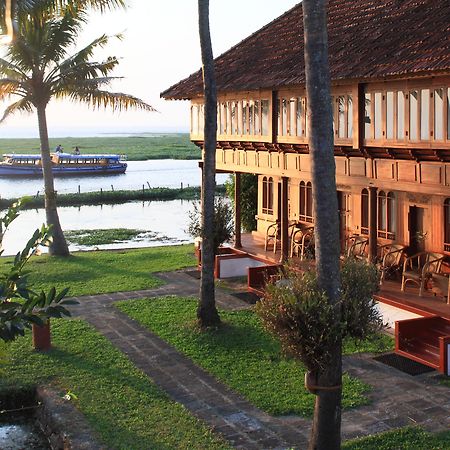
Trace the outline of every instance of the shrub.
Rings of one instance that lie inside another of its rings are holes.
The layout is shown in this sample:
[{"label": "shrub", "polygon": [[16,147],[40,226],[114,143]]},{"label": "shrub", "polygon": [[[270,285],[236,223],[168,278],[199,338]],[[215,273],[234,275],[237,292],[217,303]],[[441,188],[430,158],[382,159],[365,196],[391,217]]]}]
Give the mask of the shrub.
[{"label": "shrub", "polygon": [[[230,241],[234,234],[234,230],[233,211],[229,203],[223,197],[216,197],[214,204],[214,248],[216,254],[219,246],[225,242]],[[203,237],[201,218],[201,210],[200,203],[196,202],[193,209],[189,214],[189,220],[188,233],[193,237]]]},{"label": "shrub", "polygon": [[279,339],[285,351],[301,360],[310,371],[316,373],[329,365],[332,350],[337,342],[346,337],[358,340],[366,339],[382,328],[382,320],[380,314],[374,307],[373,295],[378,287],[378,274],[376,268],[369,264],[353,260],[345,260],[341,270],[342,284],[340,299],[336,305],[330,304],[325,293],[318,288],[316,274],[312,269],[303,273],[287,267],[285,282],[267,286],[265,297],[256,305],[256,311],[262,321],[265,328]]}]

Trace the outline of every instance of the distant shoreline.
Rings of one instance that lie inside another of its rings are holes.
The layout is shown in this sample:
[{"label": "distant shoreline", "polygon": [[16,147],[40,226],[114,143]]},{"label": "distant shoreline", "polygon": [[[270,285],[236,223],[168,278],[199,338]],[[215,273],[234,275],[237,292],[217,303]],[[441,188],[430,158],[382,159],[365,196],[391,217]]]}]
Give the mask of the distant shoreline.
[{"label": "distant shoreline", "polygon": [[[101,153],[126,154],[129,161],[139,161],[153,159],[201,159],[201,150],[191,142],[189,133],[135,133],[123,136],[81,137],[50,138],[50,146],[53,150],[57,145],[61,145],[68,152],[72,152],[76,145],[82,153],[97,154]],[[0,138],[0,154],[11,153],[23,153],[38,154],[40,150],[40,143],[38,138]]]}]

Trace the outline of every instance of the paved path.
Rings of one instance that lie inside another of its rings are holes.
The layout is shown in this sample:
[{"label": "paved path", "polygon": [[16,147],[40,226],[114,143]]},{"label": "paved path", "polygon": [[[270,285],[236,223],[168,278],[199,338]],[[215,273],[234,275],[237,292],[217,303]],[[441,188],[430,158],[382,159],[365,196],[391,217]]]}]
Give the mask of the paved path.
[{"label": "paved path", "polygon": [[[73,308],[74,315],[84,318],[105,336],[174,400],[182,404],[195,415],[206,422],[217,432],[221,433],[236,449],[271,449],[306,448],[310,429],[310,421],[296,416],[274,418],[258,409],[200,368],[169,345],[115,308],[112,303],[119,300],[167,295],[178,295],[189,296],[198,294],[198,281],[183,272],[158,274],[167,284],[155,289],[80,297],[80,304]],[[420,425],[431,431],[450,429],[450,389],[439,385],[434,376],[429,375],[412,377],[366,357],[345,357],[344,370],[374,387],[369,396],[372,401],[370,405],[344,412],[342,428],[344,439],[370,434],[408,425]],[[249,305],[219,289],[216,298],[219,307],[225,309],[246,309]]]}]

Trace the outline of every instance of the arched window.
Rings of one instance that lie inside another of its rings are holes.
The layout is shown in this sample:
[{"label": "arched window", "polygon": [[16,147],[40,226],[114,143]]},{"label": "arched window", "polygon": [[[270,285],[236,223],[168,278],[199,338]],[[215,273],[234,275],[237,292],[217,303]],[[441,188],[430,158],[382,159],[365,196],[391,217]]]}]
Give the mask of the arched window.
[{"label": "arched window", "polygon": [[300,221],[312,223],[313,221],[313,211],[312,190],[312,186],[311,182],[307,182],[301,181],[299,185],[299,217]]},{"label": "arched window", "polygon": [[263,177],[263,183],[262,181],[263,186],[262,199],[262,214],[268,214],[273,215],[273,177]]},{"label": "arched window", "polygon": [[450,198],[447,198],[444,202],[444,250],[450,252]]},{"label": "arched window", "polygon": [[361,233],[365,235],[369,235],[369,193],[367,189],[363,189],[361,192]]},{"label": "arched window", "polygon": [[379,191],[378,196],[378,237],[389,239],[395,239],[395,197],[393,193],[389,192]]}]

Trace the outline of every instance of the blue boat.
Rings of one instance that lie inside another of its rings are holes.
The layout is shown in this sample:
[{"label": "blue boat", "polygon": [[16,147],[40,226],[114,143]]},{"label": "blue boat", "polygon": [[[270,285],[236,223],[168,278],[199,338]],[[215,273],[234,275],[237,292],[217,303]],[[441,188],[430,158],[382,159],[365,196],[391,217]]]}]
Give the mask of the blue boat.
[{"label": "blue boat", "polygon": [[[123,155],[109,154],[82,154],[57,153],[51,153],[52,169],[54,176],[81,175],[99,175],[120,174],[126,171],[127,166]],[[2,163],[0,161],[0,176],[9,176],[13,177],[18,176],[28,177],[37,176],[42,176],[42,164],[40,155],[15,154],[4,154]]]}]

